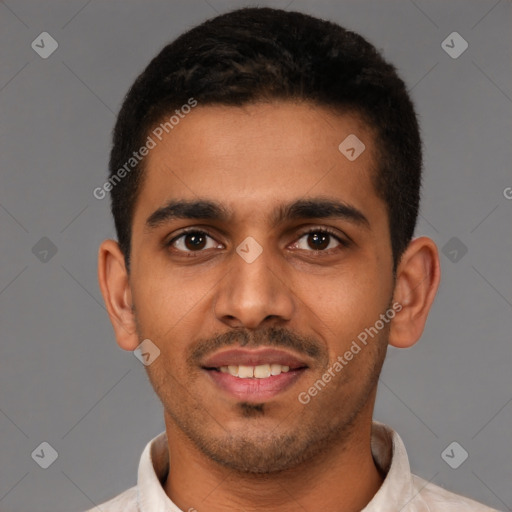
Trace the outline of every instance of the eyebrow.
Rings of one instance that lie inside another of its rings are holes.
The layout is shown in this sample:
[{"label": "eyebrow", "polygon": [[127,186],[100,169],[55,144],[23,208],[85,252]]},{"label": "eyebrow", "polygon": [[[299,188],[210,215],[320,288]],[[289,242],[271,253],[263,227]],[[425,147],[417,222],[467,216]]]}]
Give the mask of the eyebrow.
[{"label": "eyebrow", "polygon": [[[320,197],[316,198],[300,199],[288,204],[280,205],[271,213],[270,219],[274,226],[290,220],[311,219],[337,219],[346,220],[362,227],[370,228],[370,224],[366,216],[358,209],[344,202],[338,200]],[[228,222],[232,216],[232,212],[220,203],[209,200],[172,200],[153,212],[147,219],[145,225],[145,230],[150,231],[170,221],[178,219],[209,220]]]}]

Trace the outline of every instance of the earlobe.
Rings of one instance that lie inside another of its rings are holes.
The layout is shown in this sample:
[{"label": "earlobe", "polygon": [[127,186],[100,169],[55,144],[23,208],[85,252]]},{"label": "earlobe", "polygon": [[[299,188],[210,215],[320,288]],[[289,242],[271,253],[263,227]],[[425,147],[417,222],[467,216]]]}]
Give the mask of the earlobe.
[{"label": "earlobe", "polygon": [[124,256],[117,242],[113,240],[105,240],[100,247],[98,255],[98,276],[100,289],[112,324],[118,345],[125,350],[133,351],[138,345],[138,341],[129,279],[125,264]]},{"label": "earlobe", "polygon": [[439,285],[440,277],[440,268],[439,257],[436,245],[430,238],[421,237],[412,241],[405,251],[398,265],[393,302],[401,305],[401,311],[392,319],[389,337],[389,344],[399,348],[408,348],[415,344],[419,339],[422,333]]}]

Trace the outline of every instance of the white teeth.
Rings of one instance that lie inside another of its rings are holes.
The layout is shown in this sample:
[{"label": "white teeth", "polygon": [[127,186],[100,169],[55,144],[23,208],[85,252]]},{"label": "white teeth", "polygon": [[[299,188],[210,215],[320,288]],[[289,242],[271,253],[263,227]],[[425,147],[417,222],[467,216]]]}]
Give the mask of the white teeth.
[{"label": "white teeth", "polygon": [[282,370],[281,371],[282,366],[279,364],[272,364],[271,367],[271,375],[278,375],[280,374]]},{"label": "white teeth", "polygon": [[272,376],[276,376],[289,371],[290,370],[289,366],[277,364],[264,364],[256,366],[249,366],[243,365],[237,366],[235,365],[223,366],[218,369],[223,373],[228,373],[233,376],[240,378],[251,378],[264,379]]},{"label": "white teeth", "polygon": [[240,365],[238,368],[238,377],[241,378],[252,378],[254,373],[254,367],[252,366],[246,366]]},{"label": "white teeth", "polygon": [[254,368],[254,377],[260,379],[269,377],[271,374],[270,365],[268,364],[262,364],[264,365],[259,365],[255,367]]}]

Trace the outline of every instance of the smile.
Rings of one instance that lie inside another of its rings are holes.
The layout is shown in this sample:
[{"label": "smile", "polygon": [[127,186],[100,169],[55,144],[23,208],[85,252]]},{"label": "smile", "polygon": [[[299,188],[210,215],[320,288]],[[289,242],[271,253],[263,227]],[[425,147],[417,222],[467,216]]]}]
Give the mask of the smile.
[{"label": "smile", "polygon": [[218,353],[206,359],[202,366],[215,386],[235,399],[251,402],[263,402],[275,397],[289,388],[303,375],[308,368],[307,364],[296,356],[288,352],[271,348],[267,348],[256,350],[250,350],[238,348]]},{"label": "smile", "polygon": [[218,370],[223,373],[228,373],[233,376],[244,379],[251,378],[260,379],[264,379],[284,373],[289,372],[289,366],[274,363],[272,364],[264,364],[256,366],[246,366],[242,365],[238,366],[234,365],[225,366],[221,366]]}]

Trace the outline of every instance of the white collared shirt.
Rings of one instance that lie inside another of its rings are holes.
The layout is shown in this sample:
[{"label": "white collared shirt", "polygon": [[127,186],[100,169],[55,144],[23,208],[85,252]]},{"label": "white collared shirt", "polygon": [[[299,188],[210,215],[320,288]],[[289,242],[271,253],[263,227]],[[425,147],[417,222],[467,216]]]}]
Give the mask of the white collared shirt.
[{"label": "white collared shirt", "polygon": [[[394,430],[379,422],[373,421],[371,448],[374,461],[386,476],[378,492],[361,512],[497,512],[497,511],[470,499],[448,491],[411,473],[407,454],[402,440]],[[166,494],[162,486],[168,474],[169,457],[166,433],[163,432],[148,443],[143,452],[139,464],[137,485],[105,503],[98,506],[87,512],[96,512],[100,510],[104,512],[184,512],[175,505]]]}]

